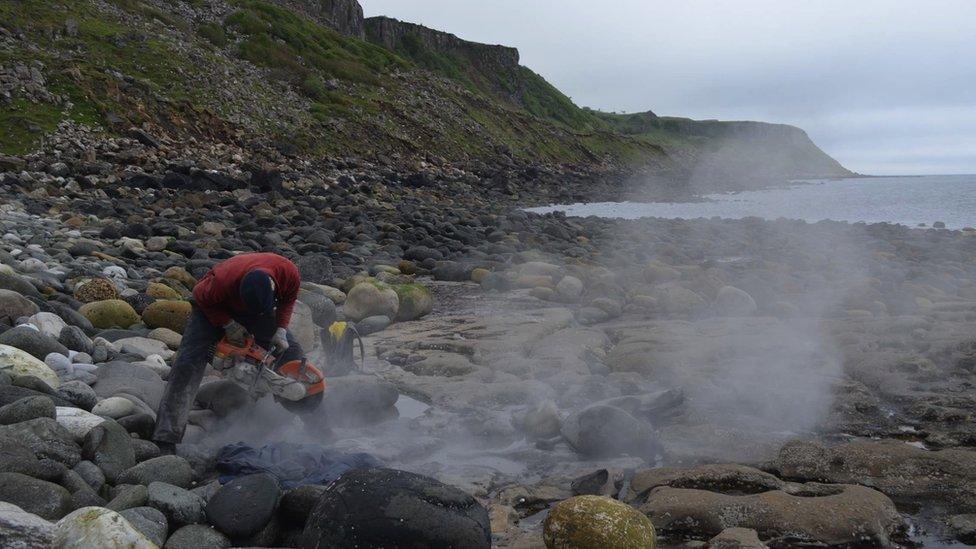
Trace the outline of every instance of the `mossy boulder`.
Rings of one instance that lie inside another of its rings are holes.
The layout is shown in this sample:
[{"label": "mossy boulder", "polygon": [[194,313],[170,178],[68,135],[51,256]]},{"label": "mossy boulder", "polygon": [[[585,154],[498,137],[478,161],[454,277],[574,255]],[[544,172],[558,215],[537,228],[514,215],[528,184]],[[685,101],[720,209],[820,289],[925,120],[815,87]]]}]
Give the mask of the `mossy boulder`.
[{"label": "mossy boulder", "polygon": [[431,291],[426,287],[417,283],[411,283],[407,284],[401,284],[393,287],[399,299],[399,307],[396,320],[401,321],[406,321],[418,319],[428,314],[432,311],[434,303],[433,297]]},{"label": "mossy boulder", "polygon": [[110,281],[104,278],[93,278],[79,285],[76,289],[74,293],[75,298],[84,303],[89,303],[108,300],[115,300],[119,298],[119,292],[116,286]]},{"label": "mossy boulder", "polygon": [[471,275],[471,279],[472,281],[480,284],[483,279],[492,272],[487,269],[478,267],[472,270]]},{"label": "mossy boulder", "polygon": [[177,266],[173,266],[164,271],[162,277],[172,279],[182,283],[186,288],[191,288],[196,284],[196,280],[185,268]]},{"label": "mossy boulder", "polygon": [[646,516],[636,509],[619,501],[607,497],[586,495],[571,498],[558,503],[549,513],[544,522],[543,531],[545,545],[549,549],[602,549],[610,547],[617,549],[655,549],[656,541],[654,526]]},{"label": "mossy boulder", "polygon": [[90,321],[95,328],[105,329],[117,326],[126,328],[140,321],[140,316],[128,302],[118,299],[109,299],[87,303],[79,309],[79,313]]},{"label": "mossy boulder", "polygon": [[363,281],[353,287],[349,293],[343,307],[346,318],[355,322],[371,316],[385,316],[391,319],[397,318],[399,307],[399,298],[397,292],[391,286],[375,281]]},{"label": "mossy boulder", "polygon": [[142,313],[142,320],[149,328],[167,328],[177,333],[182,334],[187,322],[192,308],[190,302],[179,300],[161,300],[148,305]]},{"label": "mossy boulder", "polygon": [[183,296],[178,291],[163,283],[157,282],[150,282],[146,290],[146,294],[157,299],[170,300],[181,300]]}]

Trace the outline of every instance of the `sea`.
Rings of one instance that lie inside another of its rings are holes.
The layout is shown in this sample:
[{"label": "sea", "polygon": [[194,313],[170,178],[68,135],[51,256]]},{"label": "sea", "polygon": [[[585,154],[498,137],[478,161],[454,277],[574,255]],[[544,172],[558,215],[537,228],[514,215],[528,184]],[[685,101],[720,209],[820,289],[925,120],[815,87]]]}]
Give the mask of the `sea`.
[{"label": "sea", "polygon": [[584,217],[589,216],[629,219],[649,217],[694,219],[714,217],[736,219],[751,217],[770,219],[786,218],[814,222],[825,220],[872,223],[885,222],[915,227],[943,227],[953,230],[976,226],[976,175],[926,175],[922,176],[894,176],[795,181],[786,186],[753,191],[706,195],[693,202],[608,202],[553,205],[528,209],[541,214],[560,210],[570,216]]}]

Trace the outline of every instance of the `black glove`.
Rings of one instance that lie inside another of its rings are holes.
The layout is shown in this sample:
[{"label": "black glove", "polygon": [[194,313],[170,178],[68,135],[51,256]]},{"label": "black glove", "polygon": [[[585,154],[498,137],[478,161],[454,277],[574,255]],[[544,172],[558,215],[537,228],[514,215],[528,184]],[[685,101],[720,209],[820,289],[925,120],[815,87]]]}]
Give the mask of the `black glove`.
[{"label": "black glove", "polygon": [[245,327],[233,320],[232,320],[223,327],[227,341],[236,346],[241,347],[245,344],[245,340],[249,335],[249,334]]}]

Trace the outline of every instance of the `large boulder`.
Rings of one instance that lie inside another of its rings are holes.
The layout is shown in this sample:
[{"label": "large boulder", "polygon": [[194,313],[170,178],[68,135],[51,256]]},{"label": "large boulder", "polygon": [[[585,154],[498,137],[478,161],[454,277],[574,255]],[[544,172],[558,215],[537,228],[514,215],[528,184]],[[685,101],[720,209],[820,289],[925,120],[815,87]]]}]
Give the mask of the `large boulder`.
[{"label": "large boulder", "polygon": [[116,327],[126,328],[140,321],[140,316],[125,300],[113,299],[87,303],[79,309],[79,313],[87,319],[96,328],[104,329]]},{"label": "large boulder", "polygon": [[167,541],[165,545],[165,549],[199,549],[203,548],[214,549],[224,549],[232,546],[229,539],[221,533],[210,526],[199,524],[193,524],[185,526],[174,532]]},{"label": "large boulder", "polygon": [[211,497],[206,507],[206,514],[211,524],[234,540],[244,540],[261,531],[273,519],[281,495],[281,491],[275,478],[267,474],[254,474],[237,478],[223,486]]},{"label": "large boulder", "polygon": [[131,395],[144,402],[154,410],[158,408],[164,390],[165,384],[159,374],[147,367],[118,361],[114,361],[100,365],[96,372],[97,380],[93,387],[97,395],[102,398],[107,398],[118,394]]},{"label": "large boulder", "polygon": [[615,406],[595,404],[569,415],[562,423],[561,433],[575,450],[586,456],[595,457],[612,457],[627,454],[637,457],[650,457],[656,447],[651,427],[648,423]]},{"label": "large boulder", "polygon": [[827,447],[814,441],[792,441],[782,447],[776,460],[771,464],[781,476],[803,480],[872,486],[898,501],[921,502],[950,506],[957,513],[976,513],[976,451],[969,448],[952,448],[936,451],[920,448],[905,442],[889,441],[858,441]]},{"label": "large boulder", "polygon": [[375,282],[361,282],[351,289],[342,308],[347,319],[357,322],[371,316],[385,316],[391,319],[396,318],[399,310],[399,300],[396,290],[384,284]]},{"label": "large boulder", "polygon": [[37,395],[23,398],[4,406],[0,407],[0,425],[8,425],[43,417],[52,418],[56,418],[56,412],[54,403],[51,398],[45,395]]},{"label": "large boulder", "polygon": [[146,291],[146,295],[157,299],[170,300],[182,300],[182,295],[176,290],[166,284],[158,282],[149,282]]},{"label": "large boulder", "polygon": [[0,476],[0,500],[14,504],[27,512],[49,520],[58,520],[71,510],[71,494],[62,486],[19,473],[3,472]]},{"label": "large boulder", "polygon": [[107,300],[115,300],[119,298],[119,292],[116,286],[110,280],[103,278],[94,278],[80,284],[75,290],[74,295],[77,300],[83,303],[89,303]]},{"label": "large boulder", "polygon": [[29,476],[42,478],[46,476],[43,472],[41,463],[28,446],[19,440],[8,437],[0,437],[0,471],[9,472],[21,473]]},{"label": "large boulder", "polygon": [[162,547],[166,539],[168,532],[168,522],[164,514],[155,508],[144,506],[123,509],[125,510],[117,511],[121,515],[137,530],[144,535],[157,546]]},{"label": "large boulder", "polygon": [[0,544],[11,549],[26,549],[48,547],[52,545],[54,538],[54,525],[48,521],[36,515],[25,511],[16,505],[5,502],[0,502]]},{"label": "large boulder", "polygon": [[320,410],[321,414],[331,426],[358,426],[373,423],[375,419],[389,417],[388,412],[395,404],[400,397],[395,385],[390,382],[374,376],[362,375],[349,375],[330,378],[328,388],[324,395]]},{"label": "large boulder", "polygon": [[83,507],[64,517],[56,524],[54,546],[60,549],[90,549],[96,547],[105,547],[135,549],[158,549],[156,545],[135,528],[121,515],[111,510],[99,507]]},{"label": "large boulder", "polygon": [[39,459],[48,458],[72,467],[81,460],[81,452],[71,433],[59,424],[56,420],[48,418],[39,418],[7,426],[0,426],[0,438],[12,438],[21,442],[29,448]]},{"label": "large boulder", "polygon": [[758,311],[758,307],[752,296],[743,290],[732,286],[724,286],[718,291],[714,305],[715,313],[720,316],[727,316],[731,317],[742,316],[749,316],[754,314]]},{"label": "large boulder", "polygon": [[428,314],[432,311],[434,303],[433,296],[430,290],[426,287],[420,284],[414,283],[408,284],[400,284],[393,287],[398,297],[399,306],[395,320],[402,321],[414,320],[422,317]]},{"label": "large boulder", "polygon": [[43,334],[55,339],[58,339],[63,329],[67,327],[67,323],[56,314],[49,312],[39,312],[29,317],[28,322],[39,330]]},{"label": "large boulder", "polygon": [[30,326],[23,325],[14,327],[0,334],[0,344],[17,348],[26,351],[36,358],[44,360],[47,355],[51,353],[58,353],[64,355],[68,355],[68,349],[62,345],[54,338],[45,334]]},{"label": "large boulder", "polygon": [[720,491],[663,486],[652,489],[639,509],[650,518],[659,532],[670,537],[708,540],[731,526],[752,529],[764,540],[779,538],[829,546],[891,546],[891,538],[901,530],[903,522],[892,501],[882,493],[862,486],[810,484],[758,493],[742,493],[733,489]]},{"label": "large boulder", "polygon": [[97,465],[110,483],[115,484],[122,473],[136,465],[135,453],[131,442],[131,438],[126,430],[115,422],[107,421],[89,430],[83,441],[82,456]]},{"label": "large boulder", "polygon": [[455,488],[428,477],[402,471],[376,468],[350,470],[328,487],[309,515],[300,543],[301,548],[406,547],[439,547],[488,548],[492,545],[488,511],[471,496]]},{"label": "large boulder", "polygon": [[163,482],[151,482],[147,489],[147,504],[163,512],[170,524],[176,525],[197,524],[205,522],[206,516],[204,511],[205,503],[202,497],[195,493],[180,487]]},{"label": "large boulder", "polygon": [[164,342],[144,337],[127,337],[115,341],[114,345],[124,353],[130,354],[144,359],[152,355],[157,355],[166,360],[170,359],[175,354]]},{"label": "large boulder", "polygon": [[144,461],[122,472],[118,478],[118,484],[137,484],[148,485],[153,482],[158,481],[181,488],[189,488],[193,477],[193,470],[189,463],[182,457],[170,455],[166,455]]},{"label": "large boulder", "polygon": [[294,307],[291,321],[288,328],[294,338],[302,347],[307,352],[311,351],[314,347],[316,343],[319,330],[314,322],[311,308],[298,300]]},{"label": "large boulder", "polygon": [[318,284],[322,284],[330,282],[333,277],[333,267],[332,262],[328,255],[321,253],[303,255],[295,263],[303,280]]},{"label": "large boulder", "polygon": [[186,301],[168,300],[160,300],[149,305],[142,311],[142,319],[146,325],[152,328],[167,328],[177,333],[182,334],[190,315],[192,307],[190,303]]},{"label": "large boulder", "polygon": [[337,318],[337,310],[335,304],[330,298],[323,294],[318,292],[307,290],[303,288],[300,291],[298,300],[306,305],[310,308],[313,321],[315,325],[328,328]]},{"label": "large boulder", "polygon": [[9,374],[21,376],[33,376],[43,381],[56,390],[60,385],[60,381],[56,373],[46,364],[26,351],[8,345],[0,344],[0,370]]},{"label": "large boulder", "polygon": [[56,421],[69,432],[77,443],[81,443],[90,431],[97,426],[105,422],[105,418],[95,415],[91,413],[75,407],[56,406]]},{"label": "large boulder", "polygon": [[177,266],[173,266],[168,268],[163,272],[162,277],[178,281],[188,288],[192,288],[196,283],[196,279],[183,267]]},{"label": "large boulder", "polygon": [[601,549],[605,548],[626,549],[654,549],[656,543],[655,530],[650,520],[636,509],[622,502],[604,496],[584,495],[564,500],[552,508],[544,521],[543,530],[544,541],[548,549]]},{"label": "large boulder", "polygon": [[704,298],[695,292],[681,286],[675,285],[663,285],[657,291],[657,302],[661,310],[668,314],[685,317],[697,315],[706,310],[708,305]]},{"label": "large boulder", "polygon": [[7,318],[13,321],[21,317],[29,317],[39,312],[39,307],[19,293],[8,289],[0,289],[0,318]]}]

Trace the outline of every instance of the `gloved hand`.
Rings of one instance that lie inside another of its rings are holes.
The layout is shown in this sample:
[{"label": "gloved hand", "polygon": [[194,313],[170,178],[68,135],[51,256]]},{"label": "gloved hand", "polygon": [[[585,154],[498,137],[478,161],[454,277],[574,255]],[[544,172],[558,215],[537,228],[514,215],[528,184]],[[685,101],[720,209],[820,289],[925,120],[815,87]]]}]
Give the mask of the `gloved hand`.
[{"label": "gloved hand", "polygon": [[225,337],[230,343],[236,346],[243,346],[248,335],[249,335],[247,329],[236,321],[232,320],[223,326]]},{"label": "gloved hand", "polygon": [[287,333],[285,328],[281,328],[279,327],[272,338],[271,342],[275,347],[276,352],[280,354],[287,350],[289,348],[289,344],[287,338]]}]

